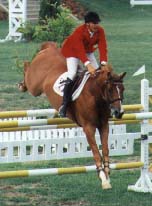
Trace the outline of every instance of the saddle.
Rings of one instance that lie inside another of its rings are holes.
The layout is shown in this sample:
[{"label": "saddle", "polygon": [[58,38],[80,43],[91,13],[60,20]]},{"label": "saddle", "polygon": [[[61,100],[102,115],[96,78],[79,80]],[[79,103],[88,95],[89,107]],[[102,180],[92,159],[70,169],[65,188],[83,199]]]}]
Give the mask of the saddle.
[{"label": "saddle", "polygon": [[[72,100],[75,101],[73,100],[77,99],[81,92],[85,84],[90,76],[89,72],[85,70],[85,71],[78,72],[77,76],[76,77],[73,81],[72,92]],[[53,88],[56,93],[61,96],[63,96],[63,91],[64,87],[67,77],[67,72],[64,73],[60,76],[59,77],[54,84]]]},{"label": "saddle", "polygon": [[72,94],[76,91],[77,87],[78,89],[83,79],[85,74],[87,71],[86,69],[85,71],[79,72],[73,81],[72,92]]}]

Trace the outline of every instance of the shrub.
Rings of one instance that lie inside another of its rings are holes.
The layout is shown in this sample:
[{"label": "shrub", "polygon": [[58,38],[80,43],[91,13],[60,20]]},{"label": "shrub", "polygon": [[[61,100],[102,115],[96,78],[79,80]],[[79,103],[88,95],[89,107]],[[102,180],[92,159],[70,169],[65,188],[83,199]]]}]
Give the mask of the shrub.
[{"label": "shrub", "polygon": [[71,14],[69,10],[65,9],[64,9],[60,7],[61,12],[60,13],[60,14],[58,13],[56,18],[46,18],[46,19],[41,21],[39,24],[35,25],[29,24],[31,23],[26,23],[19,28],[18,31],[22,33],[24,38],[28,41],[33,40],[38,41],[36,42],[49,41],[54,41],[58,43],[60,45],[67,36],[71,33],[73,29],[76,25],[76,21],[70,16]]},{"label": "shrub", "polygon": [[73,29],[76,25],[76,21],[71,18],[70,16],[70,12],[68,10],[64,10],[59,14],[57,14],[57,18],[50,18],[46,19],[45,24],[39,25],[36,26],[34,35],[33,36],[36,41],[54,41],[58,43],[60,45],[67,36],[71,33]]},{"label": "shrub", "polygon": [[56,18],[58,13],[60,13],[59,7],[60,3],[60,0],[41,0],[40,3],[40,10],[39,15],[40,19],[55,18]]},{"label": "shrub", "polygon": [[33,36],[35,32],[35,25],[31,24],[30,22],[26,22],[26,23],[21,25],[17,30],[18,32],[22,33],[23,37],[23,39],[28,40],[26,41],[30,41],[33,40]]}]

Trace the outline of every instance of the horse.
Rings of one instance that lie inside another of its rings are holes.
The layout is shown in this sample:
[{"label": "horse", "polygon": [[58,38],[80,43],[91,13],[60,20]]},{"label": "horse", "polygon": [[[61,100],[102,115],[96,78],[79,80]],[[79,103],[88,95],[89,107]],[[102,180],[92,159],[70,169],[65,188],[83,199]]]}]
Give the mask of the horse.
[{"label": "horse", "polygon": [[[70,103],[67,110],[67,117],[71,119],[84,129],[83,130],[86,135],[86,137],[92,151],[99,178],[101,180],[102,188],[107,189],[111,188],[110,180],[109,176],[110,172],[109,165],[109,152],[108,145],[109,123],[108,124],[109,117],[113,116],[120,120],[124,112],[122,108],[123,94],[124,90],[123,79],[126,73],[126,71],[118,75],[114,73],[112,68],[110,65],[106,65],[97,70],[95,76],[90,76],[85,85],[79,97],[75,100]],[[38,96],[44,93],[53,107],[58,110],[62,102],[62,97],[55,93],[53,89],[53,85],[60,75],[66,71],[67,71],[66,62],[59,49],[54,42],[46,42],[42,44],[42,45],[40,50],[31,62],[24,62],[24,79],[19,85],[19,89],[24,92],[26,91],[30,92],[34,96]],[[100,153],[98,147],[96,143],[95,136],[96,129],[98,130],[100,135],[102,146],[102,156]]]}]

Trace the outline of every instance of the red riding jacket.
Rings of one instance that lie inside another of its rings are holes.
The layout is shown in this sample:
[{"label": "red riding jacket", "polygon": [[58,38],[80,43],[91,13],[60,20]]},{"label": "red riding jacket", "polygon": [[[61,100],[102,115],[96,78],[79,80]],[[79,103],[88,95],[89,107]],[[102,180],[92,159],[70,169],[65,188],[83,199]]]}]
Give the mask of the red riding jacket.
[{"label": "red riding jacket", "polygon": [[68,57],[75,57],[79,59],[85,64],[85,62],[89,61],[86,55],[86,53],[90,53],[95,51],[98,47],[99,51],[100,57],[100,62],[104,61],[107,62],[107,46],[106,39],[105,35],[104,30],[101,26],[98,26],[98,28],[96,32],[94,33],[92,37],[91,37],[87,27],[86,24],[84,24],[75,29],[75,30],[64,42],[61,49],[62,54],[67,58]]}]

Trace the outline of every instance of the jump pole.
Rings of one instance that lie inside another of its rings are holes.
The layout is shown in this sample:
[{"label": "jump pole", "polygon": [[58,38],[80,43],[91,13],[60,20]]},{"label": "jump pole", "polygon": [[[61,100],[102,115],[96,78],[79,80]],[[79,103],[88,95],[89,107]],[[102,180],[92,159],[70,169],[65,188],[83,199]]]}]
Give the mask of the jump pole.
[{"label": "jump pole", "polygon": [[[57,175],[72,174],[85,173],[89,172],[96,171],[96,166],[94,165],[90,166],[82,166],[78,167],[60,168],[56,168],[40,169],[26,170],[10,171],[6,171],[0,172],[0,179],[12,178],[23,177],[40,176],[53,175]],[[128,163],[114,163],[110,164],[110,168],[116,170],[124,169],[139,168],[143,166],[144,164],[141,162],[132,162]]]},{"label": "jump pole", "polygon": [[122,107],[126,113],[127,110],[127,112],[130,111],[143,111],[144,109],[143,105],[141,104],[135,104],[131,105],[122,105]]},{"label": "jump pole", "polygon": [[24,131],[39,130],[43,130],[54,129],[69,128],[79,127],[77,124],[73,123],[74,124],[70,124],[66,123],[68,124],[61,124],[53,125],[49,125],[33,126],[17,127],[4,128],[0,128],[0,132],[11,132],[20,131]]},{"label": "jump pole", "polygon": [[28,110],[12,111],[4,111],[0,112],[0,119],[11,118],[26,117],[36,117],[47,116],[52,118],[56,116],[57,116],[58,112],[54,109],[39,109],[37,110]]},{"label": "jump pole", "polygon": [[[40,129],[42,128],[43,130],[43,126],[50,125],[55,125],[49,128],[54,129],[59,128],[63,128],[67,125],[65,124],[73,124],[75,123],[71,120],[67,118],[53,118],[51,119],[45,119],[27,120],[20,120],[4,121],[0,121],[0,132],[9,131],[16,131],[29,130]],[[137,120],[135,119],[131,120],[127,119],[125,120],[121,119],[123,120],[117,120],[109,121],[109,125],[129,124],[136,124],[141,122],[143,120]],[[59,127],[60,123],[62,126]],[[75,128],[75,125],[74,126]],[[9,129],[6,129],[7,128]],[[13,128],[15,129],[12,129]]]},{"label": "jump pole", "polygon": [[[68,119],[69,118],[57,118],[51,119],[51,118],[49,119],[44,119],[28,120],[20,120],[4,121],[0,121],[0,128],[4,128],[17,127],[32,126],[49,125],[56,124],[60,124],[73,123],[73,121]],[[141,120],[152,119],[152,112],[147,112],[143,113],[139,113],[129,114],[124,114],[121,120]],[[109,120],[112,121],[120,121],[119,119],[113,118]],[[112,122],[111,123],[112,125]]]},{"label": "jump pole", "polygon": [[[152,112],[144,112],[140,113],[137,113],[125,114],[122,116],[122,120],[143,120],[152,119]],[[117,120],[119,119],[113,118],[111,119],[110,120],[118,121]]]},{"label": "jump pole", "polygon": [[47,119],[43,119],[29,120],[20,120],[4,121],[0,121],[0,128],[5,128],[18,127],[33,126],[51,125],[60,124],[67,124],[65,123],[69,124],[73,123],[73,121],[67,118],[51,118]]},{"label": "jump pole", "polygon": [[[35,126],[31,126],[15,127],[9,127],[0,128],[0,132],[8,132],[23,131],[39,130],[55,129],[68,128],[80,127],[77,124],[73,123],[66,123],[66,122],[62,124],[50,125],[45,125]],[[114,125],[129,124],[136,124],[141,123],[141,120],[121,120],[117,121],[109,121],[109,125]]]},{"label": "jump pole", "polygon": [[[37,117],[44,116],[53,117],[58,115],[58,111],[54,109],[39,109],[35,110],[28,110],[12,111],[1,111],[0,114],[0,119],[10,118],[27,117],[33,117],[33,116]],[[141,111],[143,110],[143,106],[140,104],[135,104],[131,105],[124,105],[122,106],[125,111]]]}]

